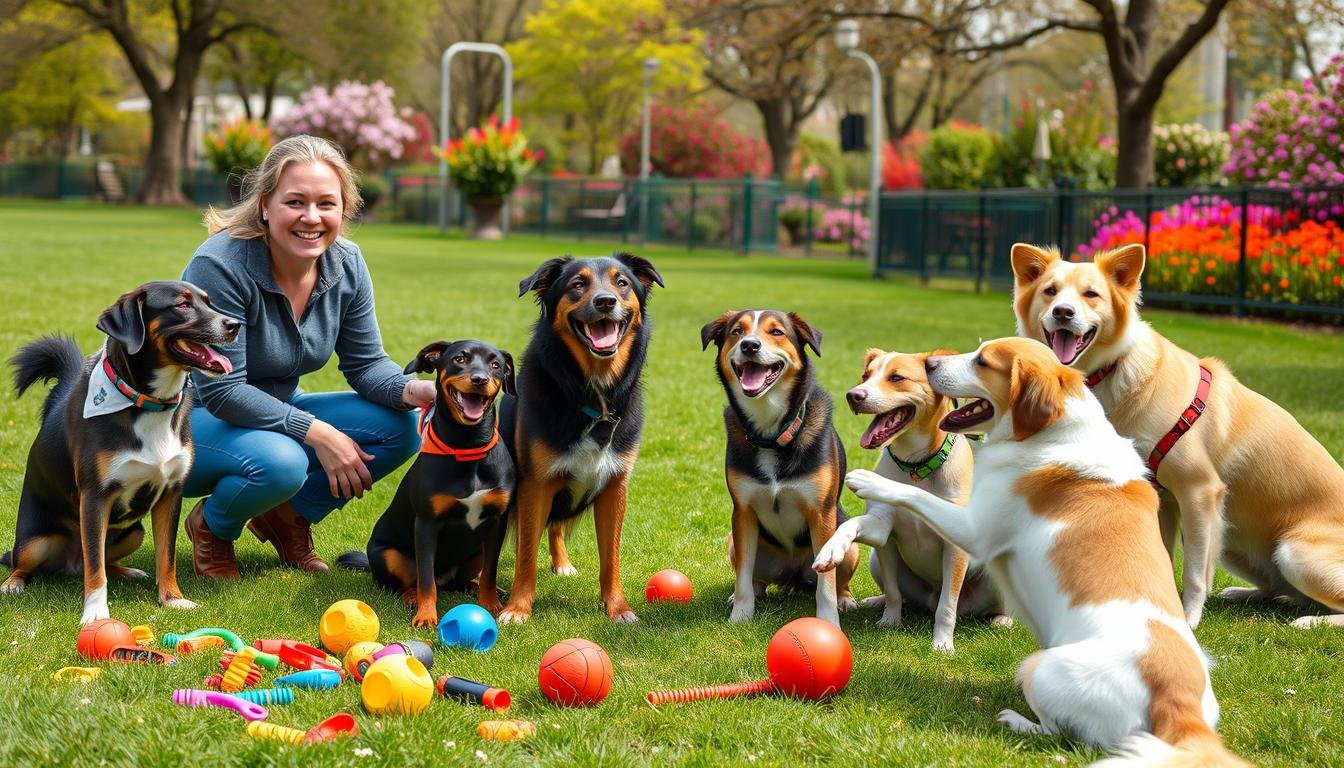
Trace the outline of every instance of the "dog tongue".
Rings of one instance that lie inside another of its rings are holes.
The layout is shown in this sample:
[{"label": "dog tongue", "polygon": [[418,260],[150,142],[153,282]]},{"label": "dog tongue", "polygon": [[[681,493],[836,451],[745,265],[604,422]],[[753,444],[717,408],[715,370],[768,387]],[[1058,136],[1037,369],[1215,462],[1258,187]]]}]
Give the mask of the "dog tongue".
[{"label": "dog tongue", "polygon": [[748,362],[742,364],[739,376],[739,380],[743,388],[747,390],[754,391],[760,389],[764,384],[769,374],[769,367],[753,363]]},{"label": "dog tongue", "polygon": [[204,369],[220,371],[224,375],[231,373],[233,369],[232,362],[209,346],[192,342],[187,342],[187,346],[193,356],[200,360]]},{"label": "dog tongue", "polygon": [[889,432],[896,422],[898,417],[898,413],[894,411],[875,417],[860,438],[860,446],[866,449],[878,448],[889,436]]},{"label": "dog tongue", "polygon": [[1061,329],[1054,332],[1051,338],[1053,351],[1059,361],[1065,365],[1071,364],[1078,354],[1078,337],[1070,331]]},{"label": "dog tongue", "polygon": [[469,393],[460,393],[460,398],[463,414],[466,418],[473,421],[479,419],[483,416],[485,409],[485,398],[481,395]]},{"label": "dog tongue", "polygon": [[589,339],[595,349],[601,350],[612,349],[618,344],[619,324],[612,320],[600,320],[587,324],[586,328]]}]

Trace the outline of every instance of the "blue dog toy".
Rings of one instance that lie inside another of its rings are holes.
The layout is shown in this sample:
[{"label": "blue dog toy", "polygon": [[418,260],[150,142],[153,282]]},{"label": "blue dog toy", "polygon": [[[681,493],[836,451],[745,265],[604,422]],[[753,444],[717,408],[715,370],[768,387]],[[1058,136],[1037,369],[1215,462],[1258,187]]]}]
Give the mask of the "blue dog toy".
[{"label": "blue dog toy", "polygon": [[494,645],[498,636],[498,626],[490,613],[479,605],[467,603],[456,606],[443,617],[438,626],[438,635],[440,642],[446,646],[465,648],[482,652],[490,650]]}]

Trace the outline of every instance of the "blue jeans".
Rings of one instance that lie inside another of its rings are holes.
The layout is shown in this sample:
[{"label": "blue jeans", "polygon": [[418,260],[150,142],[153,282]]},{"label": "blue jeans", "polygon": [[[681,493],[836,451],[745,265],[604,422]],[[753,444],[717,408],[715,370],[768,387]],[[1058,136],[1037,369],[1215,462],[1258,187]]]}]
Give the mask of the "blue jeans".
[{"label": "blue jeans", "polygon": [[[268,430],[242,428],[212,416],[204,406],[196,405],[190,414],[195,456],[184,490],[185,497],[208,496],[203,506],[204,521],[217,537],[231,541],[238,539],[248,521],[289,500],[300,515],[314,524],[350,500],[331,495],[328,477],[311,448],[285,434]],[[375,458],[366,465],[375,481],[389,474],[417,452],[420,444],[415,411],[394,410],[368,401],[351,391],[294,395],[288,402],[345,433]]]}]

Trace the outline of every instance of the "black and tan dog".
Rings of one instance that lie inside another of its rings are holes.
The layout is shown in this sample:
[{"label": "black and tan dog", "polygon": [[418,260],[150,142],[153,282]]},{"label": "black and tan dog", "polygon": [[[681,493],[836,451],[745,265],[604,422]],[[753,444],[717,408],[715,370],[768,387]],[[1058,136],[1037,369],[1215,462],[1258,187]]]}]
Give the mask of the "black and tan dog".
[{"label": "black and tan dog", "polygon": [[728,311],[701,329],[702,349],[712,342],[718,346],[716,370],[729,399],[723,415],[727,431],[726,476],[733,507],[730,555],[736,578],[730,622],[752,619],[756,597],[770,584],[815,587],[818,617],[839,625],[838,610],[856,607],[848,586],[857,562],[857,547],[851,545],[839,569],[818,575],[812,568],[813,558],[845,519],[839,501],[846,465],[844,449],[832,423],[832,401],[816,382],[805,347],[820,355],[821,334],[796,314],[770,310]]},{"label": "black and tan dog", "polygon": [[19,593],[38,570],[83,571],[85,593],[82,624],[108,617],[106,573],[145,577],[145,573],[118,564],[141,545],[145,532],[140,519],[149,513],[153,527],[159,600],[166,607],[193,608],[196,604],[183,598],[175,573],[175,549],[183,485],[194,456],[189,427],[190,393],[183,389],[192,369],[219,376],[233,370],[230,361],[211,347],[234,340],[241,323],[213,309],[205,292],[188,282],[150,282],[127,294],[103,312],[96,326],[109,336],[104,350],[85,359],[72,338],[44,337],[22,347],[12,360],[19,395],[39,380],[56,380],[43,405],[41,427],[30,452],[18,509],[15,548],[1,559],[13,569],[0,592]]},{"label": "black and tan dog", "polygon": [[517,556],[510,600],[499,617],[501,623],[522,623],[530,617],[534,603],[538,551],[542,528],[547,527],[553,573],[576,574],[564,548],[564,537],[584,509],[593,506],[600,564],[599,578],[602,604],[613,621],[637,621],[621,589],[619,574],[620,535],[626,508],[628,480],[638,453],[643,414],[640,379],[651,332],[645,305],[653,284],[663,286],[663,279],[650,261],[624,252],[609,257],[578,259],[551,258],[520,283],[519,296],[534,292],[542,310],[521,364],[517,398],[506,398],[500,410],[504,435],[511,437],[518,474],[517,504]]},{"label": "black and tan dog", "polygon": [[454,342],[438,341],[426,346],[406,368],[406,373],[436,373],[436,404],[421,416],[422,449],[402,480],[390,505],[376,522],[364,552],[346,552],[337,561],[345,567],[370,569],[376,583],[401,595],[406,603],[416,608],[412,626],[437,625],[437,588],[470,589],[476,578],[480,605],[497,614],[501,607],[496,587],[498,557],[506,532],[506,518],[516,482],[513,462],[497,427],[494,405],[498,393],[516,394],[513,357],[484,342],[469,340]]}]

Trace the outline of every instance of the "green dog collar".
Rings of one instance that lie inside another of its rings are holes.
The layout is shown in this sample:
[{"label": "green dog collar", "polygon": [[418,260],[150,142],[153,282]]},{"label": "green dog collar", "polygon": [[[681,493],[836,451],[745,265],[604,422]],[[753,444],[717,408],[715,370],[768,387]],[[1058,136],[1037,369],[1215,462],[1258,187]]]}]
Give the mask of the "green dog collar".
[{"label": "green dog collar", "polygon": [[957,436],[956,433],[949,433],[938,451],[923,461],[914,463],[905,462],[895,455],[888,444],[887,453],[899,468],[910,476],[912,480],[918,481],[928,477],[945,463],[953,448]]}]

